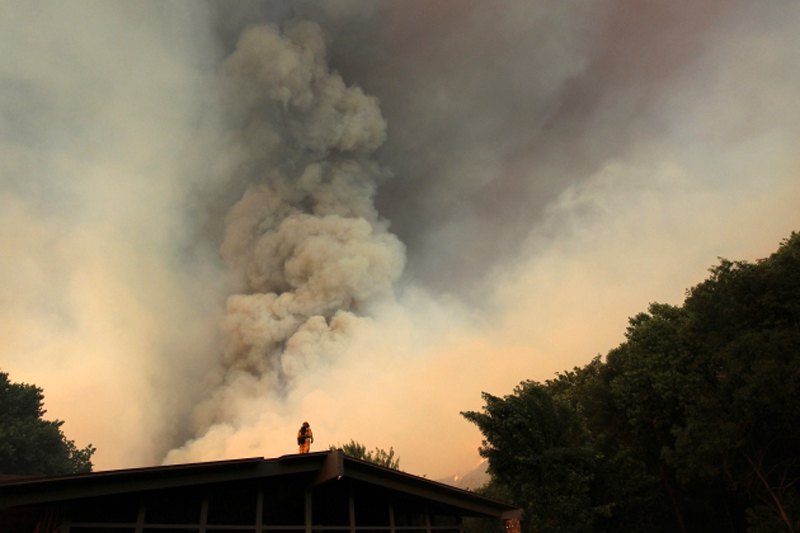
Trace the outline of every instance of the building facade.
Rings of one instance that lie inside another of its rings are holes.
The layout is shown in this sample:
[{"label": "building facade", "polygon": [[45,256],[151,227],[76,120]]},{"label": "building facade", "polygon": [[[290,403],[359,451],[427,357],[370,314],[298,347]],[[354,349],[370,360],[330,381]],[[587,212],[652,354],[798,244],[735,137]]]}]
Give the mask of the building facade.
[{"label": "building facade", "polygon": [[507,529],[519,531],[520,510],[504,503],[485,498],[474,493],[348,457],[339,450],[268,459],[258,458],[101,472],[48,478],[19,479],[0,483],[0,530],[4,533],[384,533],[462,533],[464,517],[482,517],[502,521]]}]

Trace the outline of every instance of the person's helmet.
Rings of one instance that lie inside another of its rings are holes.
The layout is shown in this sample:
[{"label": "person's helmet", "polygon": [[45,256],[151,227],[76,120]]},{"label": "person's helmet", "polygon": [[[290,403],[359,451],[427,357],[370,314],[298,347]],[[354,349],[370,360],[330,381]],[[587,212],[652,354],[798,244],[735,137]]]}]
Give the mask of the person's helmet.
[{"label": "person's helmet", "polygon": [[309,427],[309,423],[307,422],[303,422],[302,425],[302,427]]}]

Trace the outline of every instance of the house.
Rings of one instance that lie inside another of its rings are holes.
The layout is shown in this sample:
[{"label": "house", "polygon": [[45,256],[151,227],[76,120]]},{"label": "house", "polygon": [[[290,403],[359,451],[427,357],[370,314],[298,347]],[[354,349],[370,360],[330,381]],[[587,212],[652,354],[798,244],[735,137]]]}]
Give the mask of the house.
[{"label": "house", "polygon": [[518,533],[521,511],[513,506],[453,487],[349,457],[338,450],[267,459],[254,458],[98,472],[77,475],[0,481],[0,531],[7,533],[356,533],[462,533],[464,517],[482,517],[503,521],[511,533]]}]

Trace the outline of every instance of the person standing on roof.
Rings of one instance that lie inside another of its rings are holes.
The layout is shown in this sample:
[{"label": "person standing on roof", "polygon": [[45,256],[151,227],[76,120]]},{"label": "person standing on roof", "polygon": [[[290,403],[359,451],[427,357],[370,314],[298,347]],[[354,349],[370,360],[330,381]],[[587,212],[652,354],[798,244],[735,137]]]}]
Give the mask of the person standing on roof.
[{"label": "person standing on roof", "polygon": [[301,427],[298,432],[297,436],[297,440],[299,447],[299,453],[303,454],[305,453],[309,453],[310,448],[310,444],[314,441],[313,437],[313,433],[308,422],[303,422]]}]

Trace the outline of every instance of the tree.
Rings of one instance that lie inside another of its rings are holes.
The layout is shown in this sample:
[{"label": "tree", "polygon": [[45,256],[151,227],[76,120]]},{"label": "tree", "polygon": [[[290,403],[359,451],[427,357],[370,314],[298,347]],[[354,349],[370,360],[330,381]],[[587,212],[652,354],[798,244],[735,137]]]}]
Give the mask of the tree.
[{"label": "tree", "polygon": [[800,530],[800,459],[797,452],[800,448],[800,275],[800,234],[793,233],[771,257],[754,263],[723,261],[712,270],[710,278],[689,291],[684,307],[690,318],[688,336],[693,339],[702,364],[699,370],[705,382],[703,392],[687,409],[685,425],[675,428],[676,446],[672,460],[679,474],[691,480],[705,481],[712,476],[720,476],[747,505],[746,511],[752,530]]},{"label": "tree", "polygon": [[90,444],[80,450],[73,441],[67,439],[61,429],[64,421],[56,420],[49,421],[42,418],[46,412],[43,408],[43,389],[30,384],[11,382],[7,373],[0,372],[0,474],[51,475],[88,472],[92,469],[91,457],[96,449]]},{"label": "tree", "polygon": [[624,342],[607,354],[544,383],[524,382],[503,399],[486,394],[483,412],[462,413],[482,430],[485,440],[479,452],[489,459],[492,484],[525,508],[531,529],[554,531],[751,531],[800,531],[800,367],[800,234],[793,233],[771,257],[754,263],[720,260],[708,279],[689,290],[682,307],[656,303],[630,319]]},{"label": "tree", "polygon": [[602,509],[594,505],[591,497],[597,464],[595,455],[584,434],[584,429],[574,409],[550,395],[546,386],[528,380],[516,387],[513,394],[502,398],[484,393],[485,406],[482,412],[461,412],[464,417],[477,425],[485,437],[480,454],[489,460],[489,473],[496,482],[515,496],[516,503],[524,507],[530,528],[535,531],[588,531]]},{"label": "tree", "polygon": [[361,460],[367,461],[391,469],[399,470],[399,457],[395,457],[395,452],[392,447],[387,451],[376,447],[374,451],[367,451],[366,446],[351,439],[350,443],[340,446],[330,445],[328,449],[332,450],[341,449],[345,455]]}]

